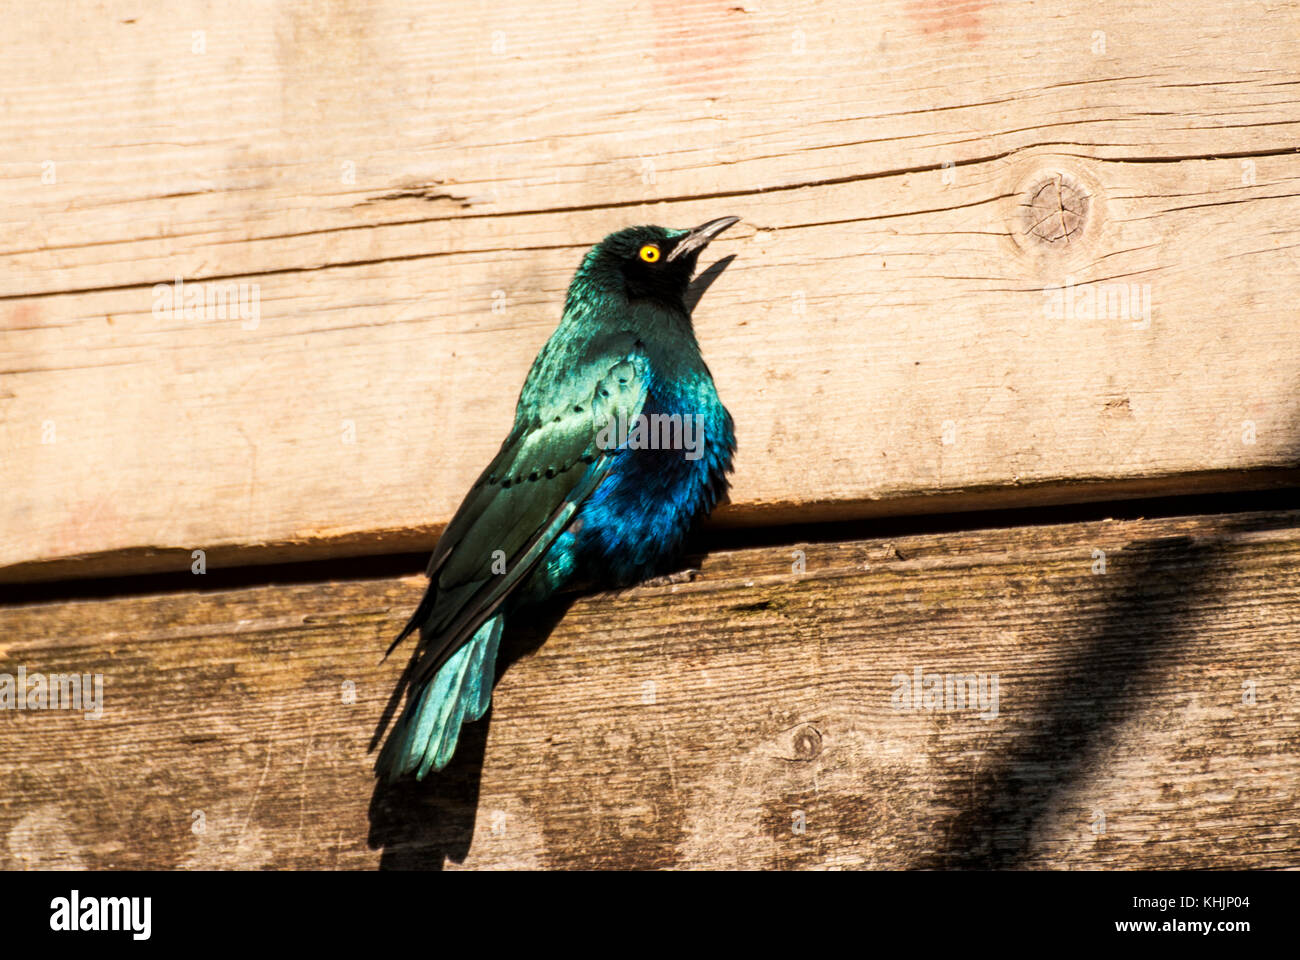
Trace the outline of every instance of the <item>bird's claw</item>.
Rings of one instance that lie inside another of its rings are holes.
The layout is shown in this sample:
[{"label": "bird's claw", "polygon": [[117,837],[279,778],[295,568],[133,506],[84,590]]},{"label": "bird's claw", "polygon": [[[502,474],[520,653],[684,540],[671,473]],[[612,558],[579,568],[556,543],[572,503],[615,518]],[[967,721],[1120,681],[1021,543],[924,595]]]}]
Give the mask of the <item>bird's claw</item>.
[{"label": "bird's claw", "polygon": [[701,573],[697,567],[683,570],[647,579],[641,582],[640,586],[653,587],[665,586],[683,583],[691,582]]}]

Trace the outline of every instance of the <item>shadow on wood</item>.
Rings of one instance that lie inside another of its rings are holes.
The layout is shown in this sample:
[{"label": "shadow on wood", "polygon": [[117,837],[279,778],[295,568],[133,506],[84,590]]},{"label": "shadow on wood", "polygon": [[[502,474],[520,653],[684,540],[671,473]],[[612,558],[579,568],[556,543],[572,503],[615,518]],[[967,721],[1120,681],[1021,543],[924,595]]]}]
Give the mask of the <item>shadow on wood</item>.
[{"label": "shadow on wood", "polygon": [[733,253],[720,259],[698,274],[692,281],[688,289],[685,299],[687,310],[693,313],[702,298],[712,284],[720,277],[736,258]]},{"label": "shadow on wood", "polygon": [[[1232,535],[1285,528],[1285,517],[1253,515],[1230,519],[1216,538],[1180,536],[1140,540],[1105,560],[1107,574],[1121,579],[1114,601],[1102,615],[1094,637],[1045,682],[1039,705],[1043,721],[1017,740],[972,784],[964,807],[943,825],[935,852],[917,865],[924,869],[1013,869],[1027,866],[1035,845],[1036,832],[1057,804],[1098,776],[1097,766],[1114,746],[1119,725],[1142,710],[1140,683],[1177,648],[1195,641],[1194,620],[1221,586],[1232,565],[1229,553]],[[1094,811],[1094,828],[1104,843],[1106,810]]]},{"label": "shadow on wood", "polygon": [[[480,721],[463,726],[456,750],[447,768],[418,782],[408,777],[392,784],[377,778],[369,809],[369,847],[382,850],[379,870],[442,869],[447,858],[459,864],[467,857],[474,834],[483,764],[492,717],[491,707]],[[577,597],[568,593],[542,605],[507,616],[494,686],[517,660],[540,647]],[[414,662],[414,657],[399,681],[377,725],[369,749],[375,752],[404,694]]]}]

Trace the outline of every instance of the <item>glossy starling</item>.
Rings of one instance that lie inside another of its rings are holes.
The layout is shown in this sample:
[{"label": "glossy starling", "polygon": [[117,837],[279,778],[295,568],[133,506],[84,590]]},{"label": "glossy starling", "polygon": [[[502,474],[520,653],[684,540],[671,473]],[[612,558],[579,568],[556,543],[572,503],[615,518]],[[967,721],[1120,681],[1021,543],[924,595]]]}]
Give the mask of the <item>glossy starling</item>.
[{"label": "glossy starling", "polygon": [[422,600],[392,647],[418,629],[407,704],[378,758],[377,774],[392,780],[411,772],[419,779],[450,762],[462,723],[480,719],[490,703],[498,647],[506,617],[563,589],[594,589],[630,585],[670,569],[693,522],[711,511],[727,489],[735,443],[732,419],[721,403],[695,337],[685,297],[702,248],[739,218],[724,216],[687,231],[639,225],[609,235],[586,254],[569,287],[561,321],[535,359],[519,396],[513,426],[498,453],[474,484],[435,547],[427,569],[430,581]]}]

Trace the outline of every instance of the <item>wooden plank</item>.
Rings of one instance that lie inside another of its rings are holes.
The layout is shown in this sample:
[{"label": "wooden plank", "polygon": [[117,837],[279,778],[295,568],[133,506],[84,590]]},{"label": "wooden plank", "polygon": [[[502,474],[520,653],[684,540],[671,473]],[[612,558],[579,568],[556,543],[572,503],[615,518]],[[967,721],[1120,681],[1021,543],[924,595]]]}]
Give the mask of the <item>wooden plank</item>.
[{"label": "wooden plank", "polygon": [[[0,198],[8,229],[0,263],[0,579],[186,568],[196,548],[227,564],[425,547],[504,434],[527,363],[548,334],[580,251],[610,230],[637,220],[687,224],[730,212],[746,219],[715,251],[736,256],[696,314],[707,357],[737,421],[741,445],[733,499],[720,522],[752,523],[1263,486],[1296,480],[1300,190],[1297,4],[1194,5],[1176,19],[1156,0],[1094,4],[1086,24],[1061,0],[1033,5],[878,3],[868,15],[842,3],[752,8],[726,0],[620,8],[506,3],[475,17],[442,3],[179,3],[161,15],[92,1],[22,20],[0,74],[10,97],[0,124]],[[256,284],[258,321],[154,314],[156,283]],[[1050,287],[1072,281],[1107,308],[1050,317]],[[1151,322],[1119,309],[1123,284],[1134,284]]]},{"label": "wooden plank", "polygon": [[[739,551],[707,556],[694,583],[586,597],[573,604],[543,647],[511,665],[497,690],[489,727],[472,726],[444,780],[373,793],[366,747],[401,667],[377,657],[421,592],[421,577],[300,584],[0,608],[0,671],[103,673],[102,719],[61,711],[0,712],[0,865],[7,867],[345,867],[462,865],[468,867],[1294,867],[1299,856],[1300,512],[1045,526]],[[998,709],[902,709],[901,682],[914,672],[997,676]],[[513,656],[534,647],[547,627],[535,623],[508,642]]]}]

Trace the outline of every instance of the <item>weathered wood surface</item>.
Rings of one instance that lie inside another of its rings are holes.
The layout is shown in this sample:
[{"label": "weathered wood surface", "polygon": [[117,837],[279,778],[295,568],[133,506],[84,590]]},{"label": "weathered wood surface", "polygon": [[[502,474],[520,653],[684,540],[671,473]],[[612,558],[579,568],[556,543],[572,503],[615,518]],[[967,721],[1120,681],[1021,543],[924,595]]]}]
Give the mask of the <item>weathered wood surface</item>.
[{"label": "weathered wood surface", "polygon": [[[695,583],[581,598],[542,647],[510,666],[497,691],[489,729],[472,727],[444,781],[373,795],[366,746],[401,666],[377,657],[419,595],[421,578],[290,585],[0,608],[0,670],[103,672],[106,682],[102,720],[56,711],[0,712],[0,867],[347,867],[456,865],[480,867],[1293,867],[1300,863],[1300,512],[1035,527],[743,551],[708,556]],[[896,676],[925,672],[998,675],[998,713],[895,710]],[[513,639],[516,653],[536,644],[537,636]],[[805,572],[793,572],[794,549],[804,551]]]},{"label": "weathered wood surface", "polygon": [[[742,443],[732,504],[719,520],[759,522],[930,509],[1031,502],[1271,484],[1296,464],[1300,210],[1300,8],[1297,4],[1121,2],[809,4],[495,4],[469,17],[463,4],[405,2],[184,2],[149,11],[89,0],[9,17],[0,120],[0,452],[0,577],[11,580],[188,567],[193,548],[220,564],[427,546],[504,433],[528,362],[553,325],[581,249],[616,227],[641,220],[689,225],[723,213],[746,218],[714,251],[737,257],[700,303],[697,327]],[[154,315],[155,283],[256,283],[259,320]],[[1113,301],[1097,316],[1047,317],[1044,287],[1074,279],[1090,297],[1137,283],[1151,321],[1135,323]]]}]

